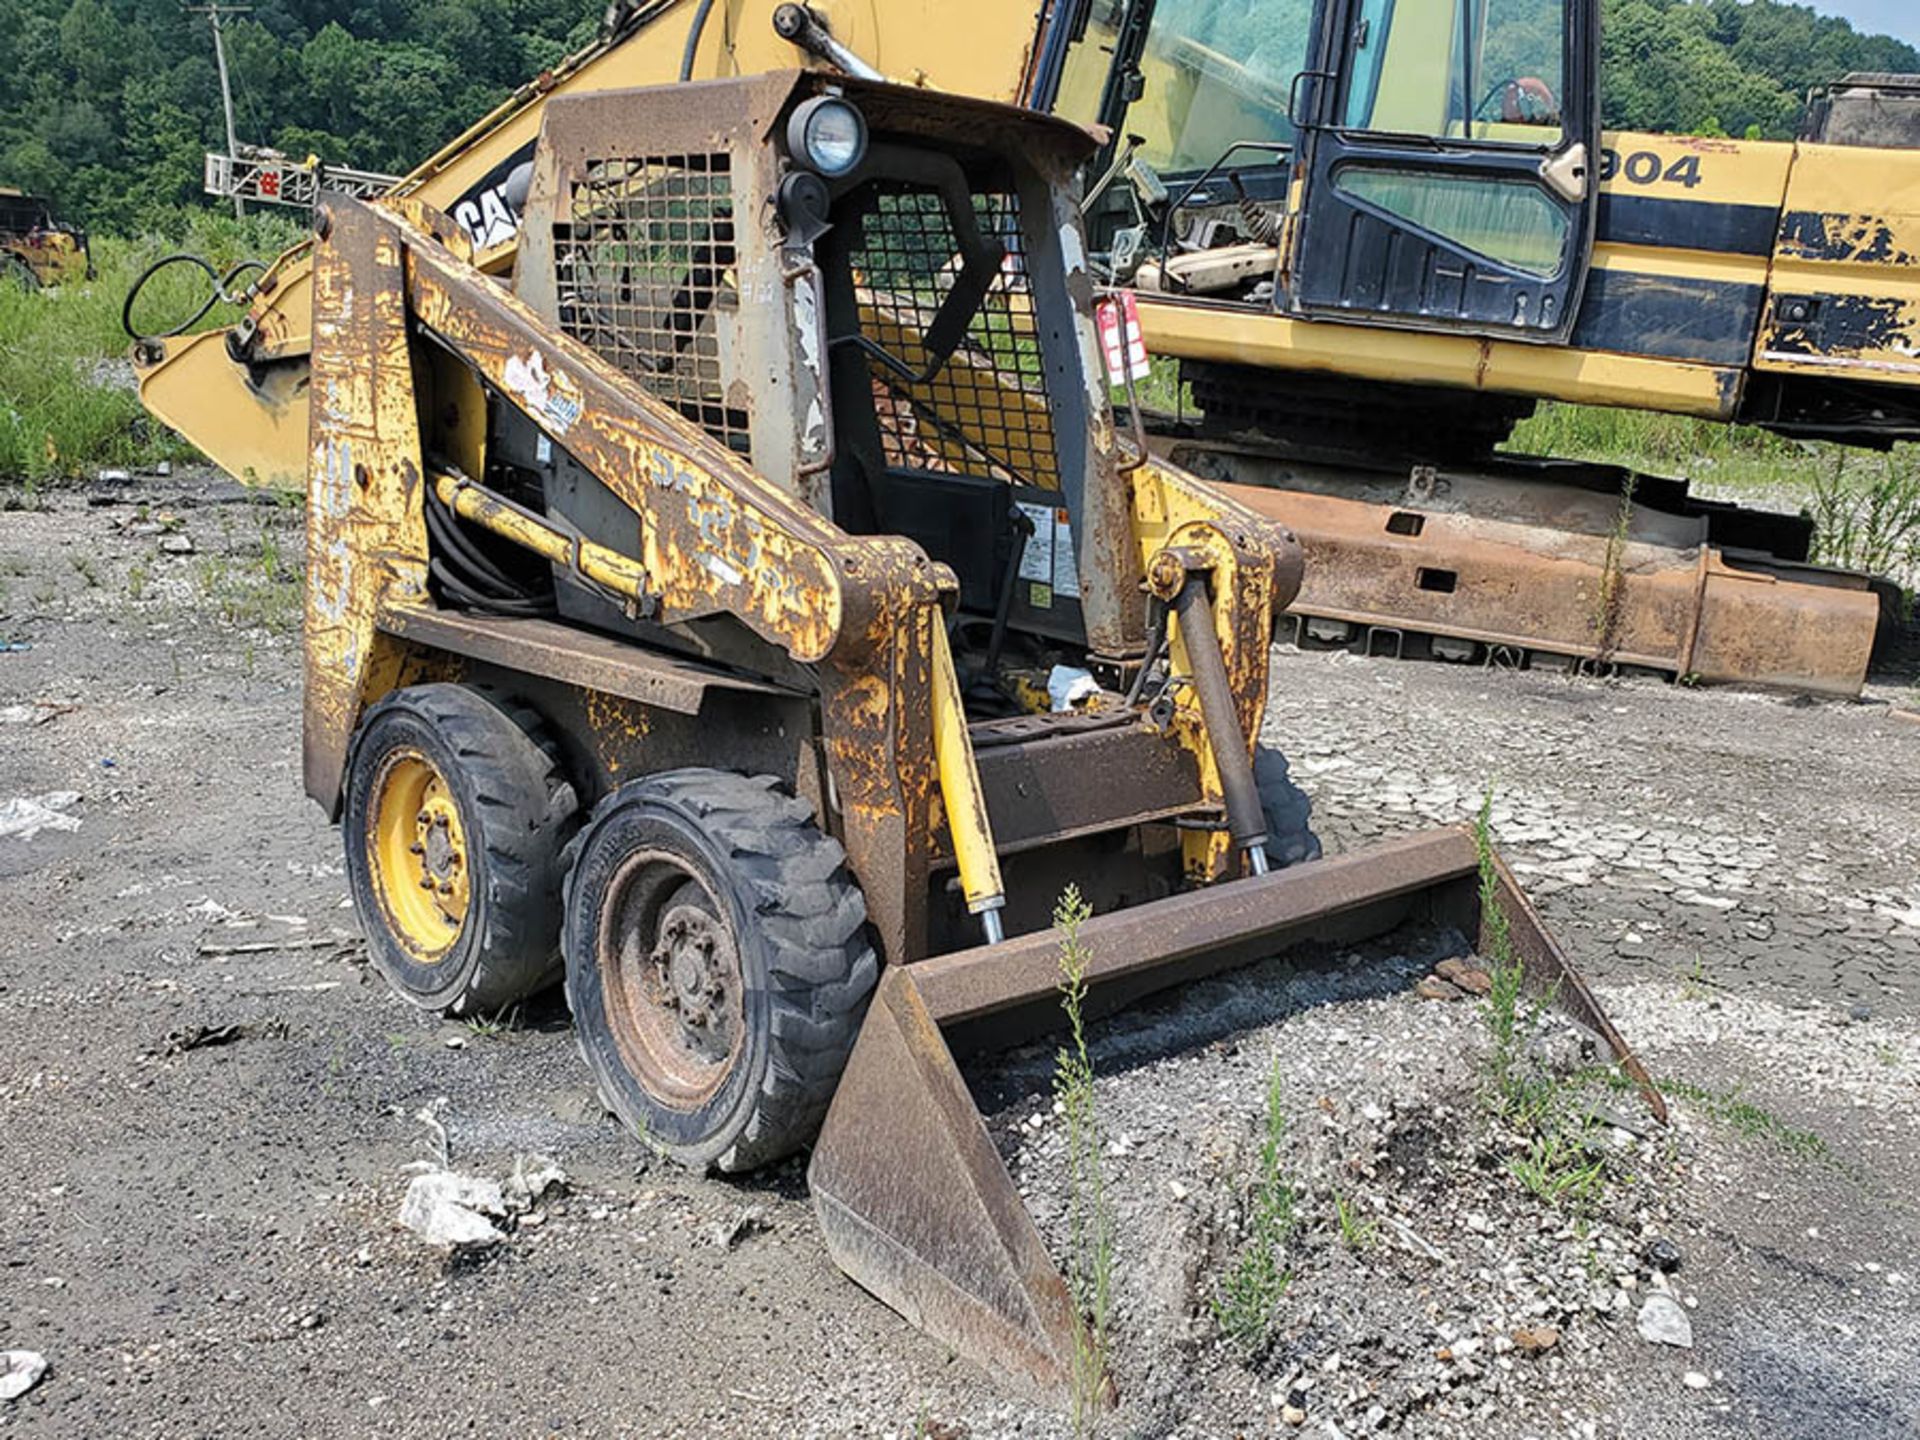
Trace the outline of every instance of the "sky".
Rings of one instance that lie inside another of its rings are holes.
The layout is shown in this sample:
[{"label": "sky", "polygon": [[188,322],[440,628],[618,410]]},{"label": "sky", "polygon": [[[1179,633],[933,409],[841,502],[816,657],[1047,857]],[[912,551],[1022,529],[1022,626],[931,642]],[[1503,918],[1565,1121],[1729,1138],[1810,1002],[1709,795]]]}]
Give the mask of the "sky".
[{"label": "sky", "polygon": [[1920,46],[1920,6],[1913,0],[1813,0],[1813,8],[1821,12],[1846,18],[1860,31],[1871,34],[1887,34]]}]

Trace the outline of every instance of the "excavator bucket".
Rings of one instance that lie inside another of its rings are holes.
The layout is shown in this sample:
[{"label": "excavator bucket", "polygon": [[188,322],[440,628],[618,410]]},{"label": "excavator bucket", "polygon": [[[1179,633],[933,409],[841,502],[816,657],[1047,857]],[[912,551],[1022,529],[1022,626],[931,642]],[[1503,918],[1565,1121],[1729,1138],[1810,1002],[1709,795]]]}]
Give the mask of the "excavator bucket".
[{"label": "excavator bucket", "polygon": [[[999,1048],[1030,1037],[1060,1018],[1057,936],[1044,931],[888,970],[875,997],[812,1158],[808,1179],[833,1259],[854,1280],[940,1342],[1036,1398],[1057,1403],[1072,1385],[1075,1315],[1067,1287],[1010,1178],[956,1063],[956,1054]],[[1462,827],[1389,841],[1366,851],[1225,884],[1092,919],[1082,927],[1090,1005],[1106,1012],[1173,985],[1313,945],[1351,944],[1418,923],[1451,930],[1478,953],[1487,953],[1496,906],[1529,988],[1599,1036],[1663,1122],[1666,1109],[1651,1080],[1496,856],[1485,884],[1475,836]]]}]

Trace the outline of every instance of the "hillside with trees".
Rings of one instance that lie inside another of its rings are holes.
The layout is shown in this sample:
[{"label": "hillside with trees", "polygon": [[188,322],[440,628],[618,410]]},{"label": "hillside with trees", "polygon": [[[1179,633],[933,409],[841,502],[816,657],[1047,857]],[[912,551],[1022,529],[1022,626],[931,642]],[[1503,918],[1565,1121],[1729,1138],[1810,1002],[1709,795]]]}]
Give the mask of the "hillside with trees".
[{"label": "hillside with trees", "polygon": [[[592,0],[256,0],[250,12],[229,19],[226,34],[242,139],[365,169],[403,171],[491,107],[514,87],[591,39],[601,11]],[[0,73],[10,78],[0,96],[0,182],[51,194],[65,210],[102,230],[127,230],[161,222],[176,206],[199,203],[202,152],[225,144],[208,23],[165,0],[0,0]],[[1920,71],[1920,52],[1890,38],[1860,35],[1847,22],[1772,0],[1605,0],[1604,105],[1610,126],[1783,138],[1794,134],[1808,89],[1855,70]]]}]

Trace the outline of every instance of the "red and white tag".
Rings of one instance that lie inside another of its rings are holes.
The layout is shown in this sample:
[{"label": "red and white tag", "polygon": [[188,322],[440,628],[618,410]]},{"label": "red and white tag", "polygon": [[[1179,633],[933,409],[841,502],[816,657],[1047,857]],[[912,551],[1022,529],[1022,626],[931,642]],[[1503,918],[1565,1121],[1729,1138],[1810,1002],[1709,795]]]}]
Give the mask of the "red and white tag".
[{"label": "red and white tag", "polygon": [[1123,384],[1130,374],[1134,380],[1148,379],[1151,369],[1135,296],[1131,291],[1123,291],[1097,302],[1096,319],[1107,370],[1113,384]]}]

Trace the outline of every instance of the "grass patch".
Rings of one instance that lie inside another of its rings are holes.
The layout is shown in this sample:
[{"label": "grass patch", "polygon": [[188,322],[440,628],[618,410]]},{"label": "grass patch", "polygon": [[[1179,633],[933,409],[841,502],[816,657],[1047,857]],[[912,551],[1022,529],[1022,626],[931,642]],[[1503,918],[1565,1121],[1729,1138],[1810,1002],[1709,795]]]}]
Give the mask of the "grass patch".
[{"label": "grass patch", "polygon": [[[188,216],[182,233],[131,238],[95,237],[91,243],[97,278],[43,291],[0,283],[0,474],[34,486],[80,476],[107,465],[134,466],[195,455],[185,442],[147,415],[115,363],[125,360],[131,345],[121,326],[122,307],[133,283],[153,261],[181,249],[204,255],[220,270],[244,257],[270,259],[300,234],[285,218],[253,216],[245,223],[208,213]],[[186,316],[206,297],[205,276],[178,265],[141,300],[141,316]],[[239,314],[233,307],[217,306],[201,328],[230,323]]]},{"label": "grass patch", "polygon": [[1682,1081],[1665,1081],[1661,1087],[1667,1095],[1689,1101],[1745,1139],[1769,1143],[1791,1157],[1824,1163],[1834,1162],[1833,1152],[1827,1141],[1815,1132],[1793,1125],[1734,1091],[1721,1091]]},{"label": "grass patch", "polygon": [[1372,1248],[1378,1238],[1378,1223],[1360,1215],[1358,1206],[1335,1191],[1332,1197],[1338,1233],[1343,1243],[1356,1252],[1362,1252]]},{"label": "grass patch", "polygon": [[515,1004],[510,1009],[490,1015],[473,1015],[463,1022],[468,1033],[478,1038],[494,1038],[519,1028],[520,1005]]},{"label": "grass patch", "polygon": [[1773,497],[1775,507],[1796,506],[1816,522],[1814,558],[1818,563],[1890,577],[1911,588],[1920,587],[1920,449],[1903,445],[1884,455],[1832,444],[1787,439],[1762,430],[1679,416],[1549,403],[1515,429],[1508,451],[1590,461]]},{"label": "grass patch", "polygon": [[1835,456],[1832,465],[1815,471],[1811,509],[1816,525],[1818,558],[1829,565],[1904,579],[1911,587],[1920,583],[1920,465],[1909,451],[1876,456]]},{"label": "grass patch", "polygon": [[1114,1233],[1114,1218],[1105,1187],[1099,1122],[1084,1020],[1087,966],[1091,956],[1079,933],[1092,912],[1076,887],[1070,885],[1055,908],[1061,1001],[1068,1023],[1068,1042],[1057,1054],[1054,1084],[1065,1122],[1069,1191],[1069,1229],[1066,1280],[1074,1307],[1074,1347],[1072,1389],[1072,1419],[1075,1435],[1090,1435],[1105,1400],[1109,1366]]},{"label": "grass patch", "polygon": [[1280,1150],[1285,1131],[1280,1065],[1276,1058],[1268,1081],[1263,1141],[1250,1191],[1248,1240],[1213,1300],[1214,1316],[1227,1337],[1250,1352],[1262,1350],[1271,1339],[1279,1307],[1292,1278],[1282,1259],[1295,1225],[1295,1194],[1282,1173]]},{"label": "grass patch", "polygon": [[1519,425],[1505,448],[1512,453],[1584,460],[1745,489],[1808,488],[1824,454],[1845,453],[1842,448],[1789,440],[1761,430],[1686,417],[1618,409],[1546,403]]},{"label": "grass patch", "polygon": [[1500,902],[1500,885],[1491,839],[1492,786],[1487,787],[1475,827],[1486,952],[1483,957],[1491,985],[1481,1011],[1489,1039],[1487,1103],[1494,1115],[1518,1136],[1524,1149],[1507,1160],[1507,1169],[1516,1181],[1545,1204],[1583,1211],[1601,1198],[1607,1178],[1606,1157],[1596,1144],[1596,1124],[1577,1098],[1582,1077],[1559,1077],[1528,1053],[1554,996],[1550,993],[1528,1000],[1525,967],[1513,945],[1510,922]]}]

